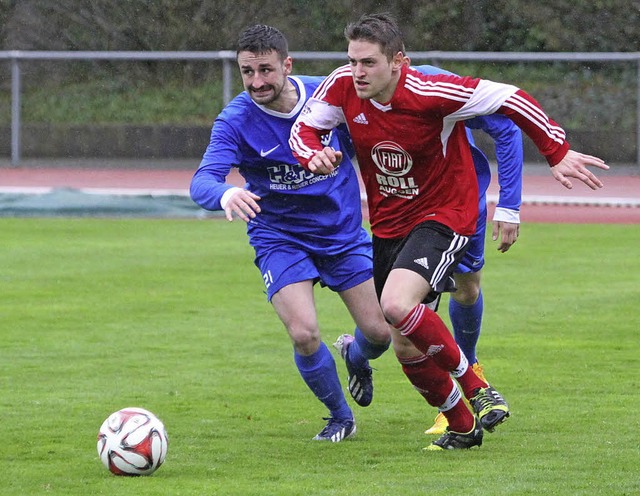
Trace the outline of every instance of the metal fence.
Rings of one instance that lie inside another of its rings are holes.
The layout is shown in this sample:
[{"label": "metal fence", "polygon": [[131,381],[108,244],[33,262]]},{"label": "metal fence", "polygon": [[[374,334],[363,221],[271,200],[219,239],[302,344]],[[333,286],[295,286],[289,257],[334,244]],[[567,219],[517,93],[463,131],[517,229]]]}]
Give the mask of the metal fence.
[{"label": "metal fence", "polygon": [[[234,51],[224,50],[220,51],[186,52],[90,51],[0,51],[0,59],[11,63],[11,165],[19,165],[21,158],[21,104],[22,94],[21,65],[29,61],[96,60],[126,61],[215,61],[222,64],[223,96],[224,104],[232,99],[232,82],[236,56]],[[543,53],[521,52],[458,52],[426,51],[426,52],[409,52],[412,62],[430,63],[436,66],[448,61],[469,62],[579,62],[588,63],[595,62],[635,64],[637,73],[636,96],[636,127],[635,132],[636,162],[640,167],[640,52],[567,52]],[[290,52],[294,59],[312,61],[345,61],[345,52]]]}]

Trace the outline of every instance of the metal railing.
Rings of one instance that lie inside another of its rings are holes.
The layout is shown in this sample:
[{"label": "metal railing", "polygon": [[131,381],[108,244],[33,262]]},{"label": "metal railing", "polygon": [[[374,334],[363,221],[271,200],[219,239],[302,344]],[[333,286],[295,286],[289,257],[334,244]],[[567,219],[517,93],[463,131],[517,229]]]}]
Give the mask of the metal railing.
[{"label": "metal railing", "polygon": [[[128,51],[0,51],[0,60],[8,60],[11,64],[11,165],[18,165],[21,157],[21,73],[20,66],[21,62],[33,60],[84,60],[155,61],[221,61],[223,70],[223,103],[228,103],[232,97],[232,77],[236,56],[235,51],[228,50],[192,52],[158,51],[152,52]],[[551,52],[547,53],[531,52],[460,52],[425,51],[421,52],[409,52],[412,62],[427,62],[437,66],[443,61],[486,62],[616,62],[637,63],[636,111],[636,162],[640,167],[640,52]],[[342,52],[290,52],[293,59],[316,61],[346,61],[346,54]]]}]

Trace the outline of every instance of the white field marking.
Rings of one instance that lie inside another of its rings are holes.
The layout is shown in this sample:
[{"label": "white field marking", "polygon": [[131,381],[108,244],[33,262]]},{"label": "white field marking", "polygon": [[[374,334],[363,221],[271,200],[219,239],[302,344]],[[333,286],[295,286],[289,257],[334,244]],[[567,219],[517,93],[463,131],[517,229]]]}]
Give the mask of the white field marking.
[{"label": "white field marking", "polygon": [[[522,200],[522,204],[535,205],[575,205],[598,206],[625,207],[640,207],[640,198],[589,196],[564,196],[528,195],[523,195]],[[487,202],[493,204],[497,204],[498,200],[498,195],[487,195]]]}]

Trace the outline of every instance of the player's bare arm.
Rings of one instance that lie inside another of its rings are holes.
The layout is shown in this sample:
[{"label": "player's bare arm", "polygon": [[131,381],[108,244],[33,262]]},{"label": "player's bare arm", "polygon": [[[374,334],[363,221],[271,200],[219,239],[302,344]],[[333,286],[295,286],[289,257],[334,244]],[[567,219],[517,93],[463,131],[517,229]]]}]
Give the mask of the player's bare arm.
[{"label": "player's bare arm", "polygon": [[261,199],[259,196],[245,189],[239,188],[234,188],[232,193],[229,197],[224,207],[226,219],[232,222],[234,213],[241,219],[247,222],[256,217],[256,216],[261,210],[257,202]]},{"label": "player's bare arm", "polygon": [[500,241],[497,249],[503,253],[509,250],[510,247],[517,241],[519,234],[519,228],[520,224],[501,221],[494,221],[493,224],[492,237],[493,241],[497,241],[500,237]]},{"label": "player's bare arm", "polygon": [[604,170],[608,170],[609,166],[600,158],[584,154],[571,150],[569,150],[563,159],[557,164],[551,168],[551,172],[555,179],[568,189],[572,189],[573,185],[568,178],[571,177],[581,181],[594,190],[603,187],[603,183],[586,167],[592,166]]},{"label": "player's bare arm", "polygon": [[338,167],[342,160],[342,151],[337,151],[330,147],[324,147],[323,150],[316,152],[309,162],[308,167],[309,171],[316,174],[325,175],[331,174]]}]

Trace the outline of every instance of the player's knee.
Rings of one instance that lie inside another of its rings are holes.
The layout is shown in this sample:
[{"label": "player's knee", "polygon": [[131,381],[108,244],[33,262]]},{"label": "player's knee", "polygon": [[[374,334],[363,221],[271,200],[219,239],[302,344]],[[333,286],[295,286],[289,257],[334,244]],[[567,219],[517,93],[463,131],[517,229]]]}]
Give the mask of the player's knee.
[{"label": "player's knee", "polygon": [[400,300],[391,296],[386,297],[383,295],[380,302],[385,319],[392,325],[396,326],[406,317],[411,310],[407,305]]},{"label": "player's knee", "polygon": [[381,315],[380,321],[371,323],[371,325],[361,326],[360,328],[367,341],[377,346],[382,346],[390,344],[391,340],[390,326]]},{"label": "player's knee", "polygon": [[451,296],[456,302],[462,305],[471,306],[477,301],[480,294],[480,286],[476,284],[467,284],[463,285],[460,285],[455,292],[452,293]]},{"label": "player's knee", "polygon": [[314,353],[318,350],[320,343],[320,334],[318,329],[310,328],[311,327],[290,325],[287,328],[288,333],[296,351],[304,355],[310,355]]}]

